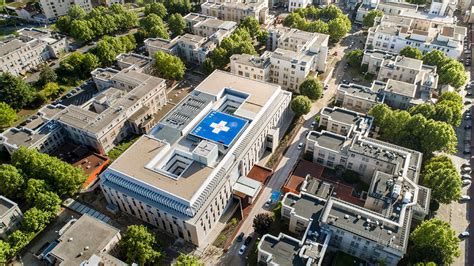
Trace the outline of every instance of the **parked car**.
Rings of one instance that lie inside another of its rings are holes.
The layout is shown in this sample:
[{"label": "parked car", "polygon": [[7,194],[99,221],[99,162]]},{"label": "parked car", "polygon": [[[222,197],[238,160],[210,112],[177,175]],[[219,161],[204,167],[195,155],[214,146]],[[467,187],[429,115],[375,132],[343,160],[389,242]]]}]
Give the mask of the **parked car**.
[{"label": "parked car", "polygon": [[473,95],[472,92],[466,92],[466,96],[472,96]]},{"label": "parked car", "polygon": [[316,121],[314,121],[311,123],[311,127],[315,128],[313,127],[316,125]]},{"label": "parked car", "polygon": [[249,235],[245,240],[244,244],[247,246],[249,245],[252,240],[253,236],[252,238],[252,235]]},{"label": "parked car", "polygon": [[470,148],[465,148],[463,152],[463,154],[471,154]]},{"label": "parked car", "polygon": [[268,198],[264,205],[264,207],[269,208],[271,206],[272,202],[271,195],[269,199]]},{"label": "parked car", "polygon": [[469,114],[468,114],[465,116],[465,120],[469,120],[473,117]]},{"label": "parked car", "polygon": [[472,126],[471,125],[467,125],[463,127],[465,128],[463,129],[468,130],[472,128]]},{"label": "parked car", "polygon": [[464,173],[471,173],[472,170],[470,166],[462,166],[461,171]]},{"label": "parked car", "polygon": [[471,180],[471,176],[468,174],[463,174],[462,176],[461,174],[461,179],[464,180]]},{"label": "parked car", "polygon": [[247,247],[244,242],[240,248],[238,253],[239,255],[243,255],[245,252],[247,248]]},{"label": "parked car", "polygon": [[472,101],[468,100],[464,102],[464,105],[468,105],[472,104]]},{"label": "parked car", "polygon": [[467,186],[471,185],[472,181],[470,180],[462,180],[462,184],[463,186]]},{"label": "parked car", "polygon": [[471,199],[469,195],[463,195],[460,197],[460,201],[470,201],[470,199]]},{"label": "parked car", "polygon": [[242,231],[238,236],[236,240],[238,241],[236,242],[242,242],[242,241],[244,237],[244,233]]},{"label": "parked car", "polygon": [[330,86],[326,85],[324,86],[324,90],[326,90],[330,88],[328,87]]},{"label": "parked car", "polygon": [[303,146],[303,144],[301,141],[298,145],[298,150],[301,150]]},{"label": "parked car", "polygon": [[343,81],[342,79],[342,83],[348,85],[346,84],[350,84],[350,82],[344,79]]},{"label": "parked car", "polygon": [[466,231],[464,232],[463,232],[459,234],[459,238],[462,239],[468,238],[470,234],[468,233],[470,232]]}]

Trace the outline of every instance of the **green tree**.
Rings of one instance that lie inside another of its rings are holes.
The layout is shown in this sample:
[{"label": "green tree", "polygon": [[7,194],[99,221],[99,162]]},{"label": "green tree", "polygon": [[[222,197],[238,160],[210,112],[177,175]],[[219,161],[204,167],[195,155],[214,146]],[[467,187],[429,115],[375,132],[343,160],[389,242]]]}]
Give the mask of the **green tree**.
[{"label": "green tree", "polygon": [[11,126],[17,119],[16,111],[7,104],[3,102],[0,102],[0,127],[4,128],[7,127]]},{"label": "green tree", "polygon": [[47,212],[52,214],[56,214],[59,210],[60,208],[61,200],[57,194],[51,191],[44,191],[46,192],[41,192],[36,194],[33,200],[33,203],[35,207],[39,209]]},{"label": "green tree", "polygon": [[50,82],[45,85],[42,91],[39,92],[39,94],[46,98],[52,99],[58,97],[61,91],[61,89],[58,84],[54,82]]},{"label": "green tree", "polygon": [[0,239],[0,263],[6,263],[10,256],[11,252],[11,248],[9,243],[4,241]]},{"label": "green tree", "polygon": [[329,28],[328,23],[326,23],[323,21],[319,19],[308,23],[305,23],[304,30],[310,32],[314,32],[326,34],[329,34]]},{"label": "green tree", "polygon": [[26,177],[31,178],[43,178],[49,186],[60,196],[67,195],[73,195],[82,185],[86,179],[86,175],[82,169],[73,166],[56,158],[40,152],[34,149],[28,149],[24,147],[21,147],[12,154],[12,164],[23,172]]},{"label": "green tree", "polygon": [[456,235],[456,232],[450,227],[449,223],[436,219],[432,219],[422,222],[410,235],[410,239],[413,244],[411,256],[413,261],[431,261],[439,265],[448,265],[453,263],[455,258],[460,256],[459,239]]},{"label": "green tree", "polygon": [[24,192],[24,197],[27,203],[31,205],[33,205],[36,198],[38,194],[46,192],[48,189],[46,182],[43,180],[33,178],[29,178],[31,179],[28,179],[26,184],[26,188]]},{"label": "green tree", "polygon": [[435,151],[443,151],[449,153],[456,153],[457,139],[456,134],[452,126],[446,123],[438,121],[433,120],[429,120],[425,125],[426,134],[421,135],[421,148],[423,153],[430,154]]},{"label": "green tree", "polygon": [[455,166],[452,162],[451,159],[446,156],[441,155],[432,158],[428,161],[424,167],[423,174],[423,184],[428,187],[432,189],[432,199],[444,204],[448,204],[459,199],[461,195],[461,179],[459,174]]},{"label": "green tree", "polygon": [[204,266],[204,262],[200,261],[198,257],[192,255],[186,254],[181,253],[178,257],[176,261],[177,262],[172,265],[177,266]]},{"label": "green tree", "polygon": [[51,213],[41,210],[35,207],[33,207],[25,212],[21,223],[21,227],[24,232],[38,232],[44,229],[50,220],[51,216]]},{"label": "green tree", "polygon": [[370,27],[374,26],[376,16],[377,17],[381,17],[384,15],[383,11],[376,9],[369,11],[365,16],[362,23],[364,27]]},{"label": "green tree", "polygon": [[48,66],[50,65],[45,65],[41,70],[39,76],[38,82],[40,86],[42,86],[50,82],[56,82],[57,78],[57,74]]},{"label": "green tree", "polygon": [[414,106],[409,109],[409,113],[413,116],[413,115],[420,114],[424,116],[425,118],[429,119],[434,117],[436,113],[436,110],[435,105],[427,103],[422,103],[424,104],[419,104]]},{"label": "green tree", "polygon": [[98,57],[93,54],[89,53],[85,53],[83,57],[80,64],[78,69],[82,72],[79,73],[82,73],[81,76],[86,77],[90,75],[90,72],[100,66],[100,63]]},{"label": "green tree", "polygon": [[256,37],[258,42],[262,44],[265,44],[266,43],[269,36],[269,32],[264,30],[261,30],[257,35]]},{"label": "green tree", "polygon": [[22,174],[22,172],[15,167],[9,164],[2,164],[0,167],[0,192],[7,197],[15,199],[23,197],[23,191],[25,184],[25,179]]},{"label": "green tree", "polygon": [[449,60],[448,63],[444,64],[440,69],[438,69],[439,78],[439,82],[442,84],[448,84],[455,88],[459,88],[466,83],[467,79],[467,76],[463,65],[459,62],[455,60]]},{"label": "green tree", "polygon": [[155,69],[161,77],[168,79],[181,80],[184,76],[185,70],[185,66],[179,57],[165,53],[159,50],[155,55]]},{"label": "green tree", "polygon": [[253,221],[253,227],[255,232],[262,236],[263,235],[269,232],[270,227],[274,220],[273,216],[267,213],[260,213],[256,215]]},{"label": "green tree", "polygon": [[405,56],[411,58],[412,58],[420,60],[423,58],[423,54],[422,53],[418,48],[409,46],[405,46],[399,53],[401,56]]},{"label": "green tree", "polygon": [[296,96],[291,102],[291,108],[297,117],[304,115],[310,112],[311,108],[311,101],[307,96],[299,95],[301,96]]},{"label": "green tree", "polygon": [[5,103],[12,107],[13,109],[17,110],[21,109],[31,102],[34,98],[36,93],[34,89],[19,77],[16,77],[11,74],[7,72],[0,75],[0,101]]},{"label": "green tree", "polygon": [[[414,4],[420,5],[424,5],[426,4],[426,0],[407,0],[407,2]],[[427,264],[426,266],[428,266]]]},{"label": "green tree", "polygon": [[169,35],[167,31],[167,29],[162,19],[158,15],[154,14],[150,14],[140,21],[140,24],[143,29],[142,30],[145,36],[150,37],[157,37],[167,39],[169,39]]},{"label": "green tree", "polygon": [[439,50],[432,50],[424,55],[423,58],[423,63],[429,65],[436,66],[438,69],[445,64],[448,60],[448,59],[444,52],[443,52]]},{"label": "green tree", "polygon": [[339,17],[329,21],[328,26],[329,30],[330,40],[334,42],[338,42],[349,32],[350,28],[350,26],[348,27],[346,22],[344,18]]},{"label": "green tree", "polygon": [[306,22],[305,19],[299,14],[294,12],[292,13],[291,13],[287,16],[285,18],[283,22],[283,25],[287,27],[296,28],[300,29],[302,27],[300,26],[305,26]]},{"label": "green tree", "polygon": [[74,4],[73,3],[67,13],[67,15],[73,20],[77,20],[84,19],[87,13],[85,11],[81,6]]},{"label": "green tree", "polygon": [[162,3],[156,2],[155,2],[145,5],[144,13],[147,17],[150,14],[155,14],[162,18],[164,18],[166,17],[168,13],[166,8]]},{"label": "green tree", "polygon": [[174,35],[179,35],[183,34],[186,27],[186,22],[181,14],[177,13],[171,15],[168,21],[168,24],[169,28]]},{"label": "green tree", "polygon": [[350,51],[347,55],[348,63],[348,64],[353,67],[359,67],[361,66],[364,53],[362,50],[358,49]]},{"label": "green tree", "polygon": [[256,36],[261,30],[259,22],[254,17],[250,17],[250,16],[242,20],[240,24],[239,25],[240,28],[245,28],[250,34],[252,38]]},{"label": "green tree", "polygon": [[323,86],[319,80],[309,77],[311,78],[308,78],[300,85],[299,90],[301,94],[308,97],[309,99],[313,100],[317,100],[322,97],[323,91]]},{"label": "green tree", "polygon": [[24,232],[20,230],[16,230],[11,234],[9,235],[8,240],[9,243],[11,247],[11,250],[10,255],[16,254],[18,252],[26,246],[31,240],[34,236],[34,233],[30,233]]},{"label": "green tree", "polygon": [[57,29],[61,32],[65,33],[69,33],[70,32],[71,18],[70,16],[62,16],[58,18],[55,24]]},{"label": "green tree", "polygon": [[433,262],[419,262],[412,265],[416,266],[437,266],[437,264]]},{"label": "green tree", "polygon": [[152,264],[156,264],[161,257],[162,256],[160,252],[154,249],[156,242],[154,235],[144,226],[140,225],[130,225],[127,229],[123,237],[119,242],[119,247],[127,259],[127,263],[138,263],[139,265]]},{"label": "green tree", "polygon": [[95,36],[94,32],[91,28],[91,23],[85,20],[74,20],[71,22],[70,29],[70,35],[77,40],[86,42],[92,40]]}]

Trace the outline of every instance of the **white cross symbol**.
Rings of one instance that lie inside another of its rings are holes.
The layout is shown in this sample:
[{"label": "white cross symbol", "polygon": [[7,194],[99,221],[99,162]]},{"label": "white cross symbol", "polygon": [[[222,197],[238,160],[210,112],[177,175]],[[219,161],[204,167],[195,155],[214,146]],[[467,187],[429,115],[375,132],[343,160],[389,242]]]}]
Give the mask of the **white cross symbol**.
[{"label": "white cross symbol", "polygon": [[212,132],[219,135],[220,131],[228,132],[230,128],[226,126],[227,122],[223,121],[218,122],[220,123],[211,123],[210,127],[213,128]]}]

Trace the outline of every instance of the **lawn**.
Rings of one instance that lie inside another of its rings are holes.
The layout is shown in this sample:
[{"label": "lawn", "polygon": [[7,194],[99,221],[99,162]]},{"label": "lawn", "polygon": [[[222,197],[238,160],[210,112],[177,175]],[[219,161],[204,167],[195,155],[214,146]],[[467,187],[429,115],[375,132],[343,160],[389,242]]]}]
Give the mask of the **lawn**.
[{"label": "lawn", "polygon": [[356,266],[362,265],[366,265],[366,262],[360,259],[350,255],[341,251],[337,251],[335,255],[331,265],[334,266],[343,266],[358,265]]},{"label": "lawn", "polygon": [[137,141],[140,136],[136,135],[134,135],[132,136],[121,142],[121,143],[111,150],[109,152],[107,155],[110,159],[112,161],[114,161],[116,159],[136,141]]}]

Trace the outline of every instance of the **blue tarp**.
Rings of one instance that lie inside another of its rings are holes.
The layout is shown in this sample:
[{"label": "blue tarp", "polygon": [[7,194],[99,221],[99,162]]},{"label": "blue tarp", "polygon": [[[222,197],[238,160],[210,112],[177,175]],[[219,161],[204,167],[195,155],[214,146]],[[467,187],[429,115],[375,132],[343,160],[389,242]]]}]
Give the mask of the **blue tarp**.
[{"label": "blue tarp", "polygon": [[271,198],[272,202],[277,202],[279,199],[281,195],[282,194],[278,191],[273,191],[271,194]]}]

